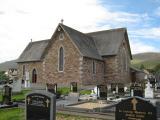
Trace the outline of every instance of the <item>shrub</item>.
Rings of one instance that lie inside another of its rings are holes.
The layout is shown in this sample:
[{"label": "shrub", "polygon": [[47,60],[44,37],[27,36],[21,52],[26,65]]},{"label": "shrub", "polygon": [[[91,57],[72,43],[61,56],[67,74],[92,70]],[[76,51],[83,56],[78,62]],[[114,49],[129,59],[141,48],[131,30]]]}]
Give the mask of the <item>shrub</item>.
[{"label": "shrub", "polygon": [[87,95],[91,94],[91,90],[82,90],[81,89],[80,94],[83,95],[87,94]]},{"label": "shrub", "polygon": [[70,88],[66,87],[60,87],[62,88],[58,88],[57,92],[62,95],[66,95],[69,94],[70,90]]}]

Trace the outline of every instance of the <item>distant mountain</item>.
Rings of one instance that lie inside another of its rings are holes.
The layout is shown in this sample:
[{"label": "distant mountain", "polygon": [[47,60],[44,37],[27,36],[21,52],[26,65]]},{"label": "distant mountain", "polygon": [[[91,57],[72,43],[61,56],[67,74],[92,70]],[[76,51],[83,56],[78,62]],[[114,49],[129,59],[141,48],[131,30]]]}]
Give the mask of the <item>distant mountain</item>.
[{"label": "distant mountain", "polygon": [[5,71],[9,69],[10,68],[17,68],[17,65],[16,60],[11,60],[13,61],[8,61],[1,63],[0,64],[0,71]]},{"label": "distant mountain", "polygon": [[133,66],[139,68],[142,64],[146,67],[144,68],[150,69],[154,68],[157,64],[160,64],[160,53],[152,52],[149,52],[145,53],[141,53],[132,55],[133,57],[133,58],[132,62],[131,62]]}]

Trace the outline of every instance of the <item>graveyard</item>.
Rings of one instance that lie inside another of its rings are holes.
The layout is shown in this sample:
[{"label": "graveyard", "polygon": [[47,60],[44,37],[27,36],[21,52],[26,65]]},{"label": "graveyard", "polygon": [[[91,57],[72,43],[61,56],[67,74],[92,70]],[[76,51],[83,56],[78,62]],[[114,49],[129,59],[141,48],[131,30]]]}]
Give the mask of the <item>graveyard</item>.
[{"label": "graveyard", "polygon": [[[59,23],[52,37],[58,42],[52,42],[52,39],[33,42],[31,41],[17,60],[17,69],[9,69],[8,73],[13,73],[11,76],[0,82],[0,113],[3,114],[0,119],[7,120],[50,120],[65,120],[69,119],[78,120],[93,119],[100,120],[98,119],[115,120],[156,120],[160,119],[160,90],[154,75],[149,73],[148,71],[140,70],[130,66],[130,61],[132,57],[126,28],[121,28],[85,34],[81,32],[64,25],[62,20],[62,23]],[[60,44],[68,47],[68,52],[67,57],[65,57],[64,48]],[[109,51],[105,45],[112,46],[113,50]],[[92,47],[90,48],[84,44],[89,43]],[[52,61],[53,57],[58,60],[58,64],[56,61]],[[101,47],[106,49],[97,49],[97,46]],[[57,57],[56,55],[57,51],[59,51]],[[119,41],[117,45],[113,45]],[[106,38],[111,37],[111,40]],[[72,57],[76,55],[79,57]],[[95,35],[100,37],[96,38]],[[121,35],[118,37],[115,35]],[[37,52],[41,52],[38,55]],[[96,44],[93,42],[97,41]],[[85,48],[86,51],[82,50]],[[111,52],[115,50],[116,52]],[[75,52],[73,56],[73,51]]]},{"label": "graveyard", "polygon": [[[125,92],[120,94],[113,92],[108,93],[104,91],[104,87],[102,86],[97,90],[98,86],[91,90],[83,90],[80,92],[77,91],[76,85],[71,86],[71,88],[65,88],[57,89],[57,86],[50,84],[47,89],[37,89],[37,90],[30,88],[22,88],[20,92],[13,92],[12,85],[7,83],[2,87],[0,101],[1,101],[0,110],[0,115],[1,113],[0,119],[4,119],[9,120],[12,118],[12,120],[37,120],[41,119],[52,120],[70,119],[81,120],[81,119],[85,120],[95,120],[93,119],[100,120],[102,119],[111,120],[158,120],[160,117],[160,90],[153,87],[153,85],[147,80],[144,88],[137,84],[132,84],[129,90],[123,91]],[[3,114],[4,112],[7,114]]]}]

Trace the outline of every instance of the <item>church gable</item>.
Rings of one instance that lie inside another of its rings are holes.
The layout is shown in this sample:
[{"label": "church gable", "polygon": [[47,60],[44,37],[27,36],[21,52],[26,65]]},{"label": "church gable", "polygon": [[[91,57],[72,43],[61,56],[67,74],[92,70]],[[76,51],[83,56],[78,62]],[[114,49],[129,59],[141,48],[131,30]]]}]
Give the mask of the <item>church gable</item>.
[{"label": "church gable", "polygon": [[[44,64],[45,68],[44,75],[48,83],[58,83],[68,84],[72,81],[73,82],[79,82],[80,80],[80,74],[79,69],[80,65],[80,61],[79,61],[82,56],[81,54],[70,38],[62,28],[58,26],[58,27],[55,32],[51,39],[50,44],[48,48],[49,48],[44,58]],[[51,78],[53,79],[50,79]]]}]

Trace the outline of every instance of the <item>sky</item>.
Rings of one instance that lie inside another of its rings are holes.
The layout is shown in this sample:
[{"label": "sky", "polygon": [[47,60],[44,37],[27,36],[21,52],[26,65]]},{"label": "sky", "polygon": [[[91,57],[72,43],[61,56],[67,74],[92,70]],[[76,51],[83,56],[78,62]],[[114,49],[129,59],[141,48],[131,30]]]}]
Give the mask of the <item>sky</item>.
[{"label": "sky", "polygon": [[31,40],[34,41],[42,40],[51,38],[51,37],[62,18],[64,20],[64,24],[82,32],[90,32],[124,27],[127,28],[132,54],[144,52],[160,52],[160,0],[0,0],[0,63],[6,61],[17,59],[28,44]]}]

